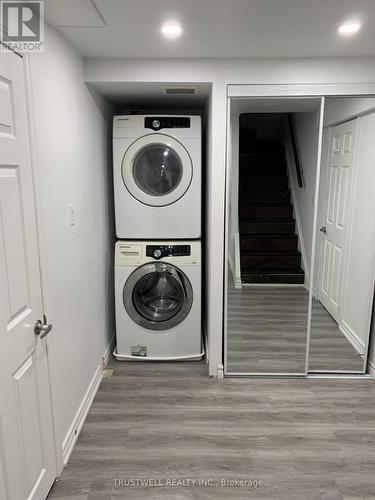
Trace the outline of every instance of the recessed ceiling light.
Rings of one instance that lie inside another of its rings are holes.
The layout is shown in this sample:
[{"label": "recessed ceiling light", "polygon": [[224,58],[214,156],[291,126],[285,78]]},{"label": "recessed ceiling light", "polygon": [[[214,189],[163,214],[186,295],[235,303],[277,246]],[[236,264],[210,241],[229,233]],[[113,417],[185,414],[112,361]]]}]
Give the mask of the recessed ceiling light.
[{"label": "recessed ceiling light", "polygon": [[361,23],[357,21],[352,21],[343,24],[338,28],[338,32],[342,35],[352,35],[357,33],[361,28]]},{"label": "recessed ceiling light", "polygon": [[180,24],[173,22],[175,23],[166,23],[162,25],[161,29],[161,33],[167,38],[177,38],[181,36],[183,30]]}]

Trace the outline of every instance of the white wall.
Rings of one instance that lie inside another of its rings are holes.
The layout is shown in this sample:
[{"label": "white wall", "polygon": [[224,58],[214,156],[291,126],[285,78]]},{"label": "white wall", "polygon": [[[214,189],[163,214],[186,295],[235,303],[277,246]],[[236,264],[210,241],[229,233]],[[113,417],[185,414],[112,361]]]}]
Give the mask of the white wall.
[{"label": "white wall", "polygon": [[324,125],[325,127],[334,125],[346,121],[375,109],[375,98],[371,97],[362,97],[346,98],[341,97],[333,99],[327,99],[325,105]]},{"label": "white wall", "polygon": [[[54,328],[48,339],[48,346],[53,388],[54,417],[57,422],[57,441],[60,454],[64,443],[69,443],[71,427],[87,390],[96,372],[113,333],[112,276],[112,247],[110,243],[113,220],[110,216],[111,212],[107,139],[108,126],[105,106],[101,99],[89,91],[84,82],[82,60],[68,43],[57,31],[46,27],[45,52],[30,56],[30,69],[35,161],[40,225],[43,290],[45,311]],[[71,202],[75,204],[77,221],[73,227],[68,225],[68,206]]]},{"label": "white wall", "polygon": [[172,82],[212,82],[212,104],[210,120],[211,125],[210,138],[210,159],[208,167],[207,212],[207,275],[208,279],[207,294],[207,324],[210,347],[209,369],[210,375],[217,375],[217,367],[222,364],[222,338],[223,280],[224,196],[226,120],[226,84],[318,84],[355,83],[359,88],[370,82],[375,82],[375,58],[357,58],[291,59],[198,59],[117,59],[89,58],[85,60],[85,80],[92,83],[99,82],[165,82],[166,76]]},{"label": "white wall", "polygon": [[314,204],[317,162],[317,158],[319,134],[319,111],[312,112],[294,113],[294,120],[296,137],[303,175],[303,188],[298,187],[298,182],[293,162],[289,171],[290,179],[293,184],[293,198],[294,210],[299,220],[299,240],[305,261],[304,265],[305,269],[306,277],[309,278],[311,263],[314,210]]}]

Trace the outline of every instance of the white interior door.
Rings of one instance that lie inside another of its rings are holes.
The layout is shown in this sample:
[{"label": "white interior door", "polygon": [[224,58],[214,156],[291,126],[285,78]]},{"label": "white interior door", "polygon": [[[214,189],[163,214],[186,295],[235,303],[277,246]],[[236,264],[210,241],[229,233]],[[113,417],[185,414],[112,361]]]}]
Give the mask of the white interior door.
[{"label": "white interior door", "polygon": [[10,52],[0,54],[0,498],[8,500],[44,500],[56,476],[56,470],[46,344],[46,339],[34,334],[34,324],[42,315],[42,298],[30,153],[24,67],[22,58]]},{"label": "white interior door", "polygon": [[341,306],[343,271],[348,242],[349,210],[352,186],[357,120],[352,120],[331,128],[329,148],[327,159],[325,190],[325,205],[321,230],[321,275],[318,298],[335,320],[339,321]]}]

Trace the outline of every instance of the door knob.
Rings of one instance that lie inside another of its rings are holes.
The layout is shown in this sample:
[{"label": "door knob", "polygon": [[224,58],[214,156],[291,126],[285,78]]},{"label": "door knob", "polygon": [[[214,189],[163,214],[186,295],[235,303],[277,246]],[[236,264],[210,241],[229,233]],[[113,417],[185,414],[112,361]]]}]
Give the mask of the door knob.
[{"label": "door knob", "polygon": [[34,331],[35,335],[39,336],[40,334],[40,338],[43,339],[52,329],[52,324],[48,324],[47,321],[46,315],[44,313],[43,318],[43,323],[41,320],[37,320],[34,325]]},{"label": "door knob", "polygon": [[320,229],[320,232],[324,233],[325,235],[327,231],[327,230],[326,226],[322,226]]}]

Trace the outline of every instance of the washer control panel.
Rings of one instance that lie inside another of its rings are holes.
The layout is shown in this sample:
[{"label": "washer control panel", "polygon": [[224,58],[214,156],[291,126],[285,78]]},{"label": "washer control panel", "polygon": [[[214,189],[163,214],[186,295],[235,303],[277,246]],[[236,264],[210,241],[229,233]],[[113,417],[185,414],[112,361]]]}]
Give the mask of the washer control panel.
[{"label": "washer control panel", "polygon": [[120,240],[116,242],[115,253],[115,266],[138,267],[144,264],[148,264],[154,261],[164,261],[172,264],[176,266],[193,265],[200,265],[201,261],[201,242],[197,240],[174,241],[168,240],[162,241],[126,241]]},{"label": "washer control panel", "polygon": [[153,130],[158,130],[168,128],[190,128],[191,125],[189,117],[145,117],[144,124],[145,128],[150,128]]},{"label": "washer control panel", "polygon": [[191,256],[191,249],[190,245],[146,245],[146,257],[152,257],[157,260],[166,257],[176,257]]}]

